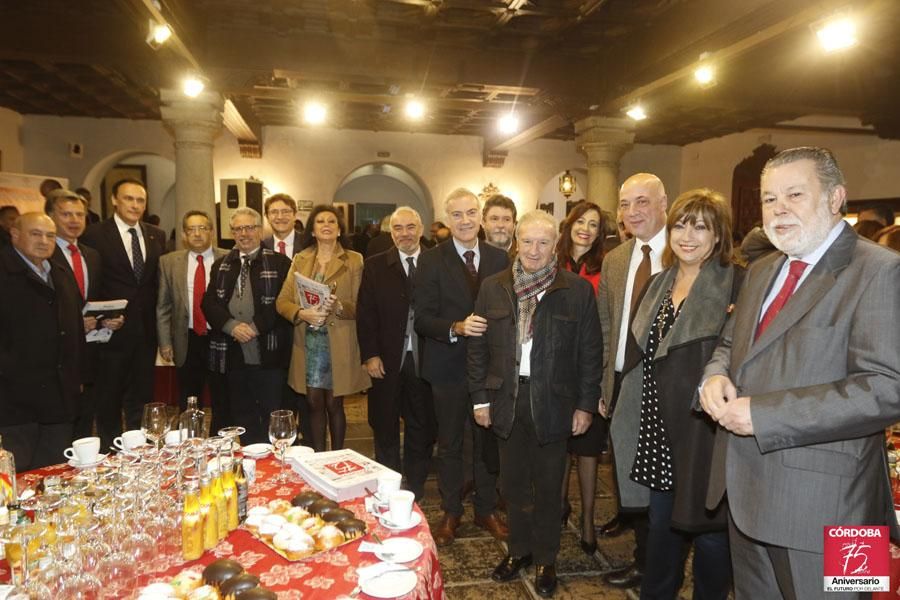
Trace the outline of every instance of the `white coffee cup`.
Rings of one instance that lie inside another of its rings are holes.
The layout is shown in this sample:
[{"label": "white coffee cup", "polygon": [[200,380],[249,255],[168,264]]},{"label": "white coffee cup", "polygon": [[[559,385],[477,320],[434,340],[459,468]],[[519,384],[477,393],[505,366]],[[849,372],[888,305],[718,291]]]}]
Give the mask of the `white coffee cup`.
[{"label": "white coffee cup", "polygon": [[377,492],[378,498],[382,504],[387,504],[392,494],[400,489],[402,477],[399,473],[393,472],[385,472],[377,476]]},{"label": "white coffee cup", "polygon": [[403,526],[411,522],[412,509],[415,497],[413,492],[405,490],[401,490],[392,492],[389,499],[390,520],[397,525]]},{"label": "white coffee cup", "polygon": [[179,430],[174,430],[170,431],[165,435],[164,440],[165,445],[170,446],[179,444],[184,440],[188,439],[188,429],[181,429]]},{"label": "white coffee cup", "polygon": [[129,430],[124,432],[121,436],[114,438],[113,445],[120,450],[130,451],[137,447],[146,444],[146,435],[140,430]]},{"label": "white coffee cup", "polygon": [[100,447],[100,437],[86,437],[74,441],[71,447],[64,450],[64,456],[69,459],[74,461],[79,464],[90,464],[97,461]]}]

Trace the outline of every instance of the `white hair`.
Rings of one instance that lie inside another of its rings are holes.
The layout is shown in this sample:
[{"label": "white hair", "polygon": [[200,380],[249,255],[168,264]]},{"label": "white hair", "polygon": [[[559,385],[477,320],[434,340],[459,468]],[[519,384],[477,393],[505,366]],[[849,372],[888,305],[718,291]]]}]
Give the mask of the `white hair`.
[{"label": "white hair", "polygon": [[238,216],[250,216],[254,218],[258,226],[262,226],[262,218],[261,214],[257,211],[249,207],[240,207],[234,210],[230,218],[229,223],[233,223],[233,220]]},{"label": "white hair", "polygon": [[516,226],[516,237],[518,238],[520,232],[523,227],[532,223],[541,223],[551,228],[556,239],[559,235],[559,223],[552,215],[541,209],[536,209],[524,214],[518,222]]}]

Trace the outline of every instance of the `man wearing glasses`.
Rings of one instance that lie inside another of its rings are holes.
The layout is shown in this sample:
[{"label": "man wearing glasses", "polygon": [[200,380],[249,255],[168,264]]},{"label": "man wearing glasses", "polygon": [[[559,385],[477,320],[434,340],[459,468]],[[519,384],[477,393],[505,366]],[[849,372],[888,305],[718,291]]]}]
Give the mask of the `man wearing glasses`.
[{"label": "man wearing glasses", "polygon": [[284,255],[261,246],[262,217],[257,211],[243,206],[232,213],[230,228],[236,246],[225,256],[215,261],[210,273],[210,281],[202,303],[202,311],[208,323],[210,339],[209,354],[211,366],[216,373],[225,374],[231,422],[246,429],[245,442],[252,443],[267,441],[267,426],[270,413],[281,408],[281,400],[292,343],[293,326],[276,312],[275,301],[291,265],[291,260]]},{"label": "man wearing glasses", "polygon": [[262,246],[291,258],[301,250],[299,243],[295,245],[296,201],[289,195],[280,193],[268,197],[264,203],[264,213],[274,235],[263,239]]},{"label": "man wearing glasses", "polygon": [[226,255],[227,251],[212,247],[215,231],[211,219],[205,212],[193,210],[186,213],[182,220],[183,241],[186,248],[164,255],[160,260],[160,281],[156,312],[160,354],[167,361],[175,363],[179,386],[181,411],[185,410],[187,396],[200,397],[205,384],[209,382],[212,405],[211,432],[230,424],[221,377],[209,371],[209,328],[201,307],[214,261]]}]

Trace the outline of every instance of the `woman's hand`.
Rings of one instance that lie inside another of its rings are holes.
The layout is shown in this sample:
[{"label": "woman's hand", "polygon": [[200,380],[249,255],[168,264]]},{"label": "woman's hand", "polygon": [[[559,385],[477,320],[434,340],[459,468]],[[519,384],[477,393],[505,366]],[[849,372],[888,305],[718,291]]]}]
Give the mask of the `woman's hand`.
[{"label": "woman's hand", "polygon": [[314,308],[300,309],[297,314],[297,318],[307,323],[312,326],[318,327],[323,325],[327,317],[327,312],[320,307]]}]

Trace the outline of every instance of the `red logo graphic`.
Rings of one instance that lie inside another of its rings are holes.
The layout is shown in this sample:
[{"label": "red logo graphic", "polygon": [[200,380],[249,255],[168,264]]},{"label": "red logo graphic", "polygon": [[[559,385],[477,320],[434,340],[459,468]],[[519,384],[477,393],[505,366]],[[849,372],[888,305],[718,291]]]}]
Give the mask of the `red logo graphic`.
[{"label": "red logo graphic", "polygon": [[319,305],[321,299],[319,295],[309,291],[304,290],[305,297],[307,302],[310,306],[315,306]]},{"label": "red logo graphic", "polygon": [[824,590],[837,592],[852,591],[889,591],[890,583],[890,559],[888,526],[825,526],[824,531]]},{"label": "red logo graphic", "polygon": [[357,471],[363,471],[364,468],[355,462],[348,460],[344,460],[333,463],[322,465],[327,469],[340,476],[344,476]]}]

